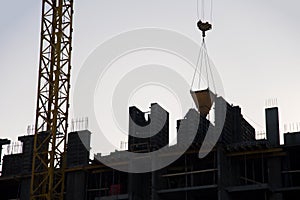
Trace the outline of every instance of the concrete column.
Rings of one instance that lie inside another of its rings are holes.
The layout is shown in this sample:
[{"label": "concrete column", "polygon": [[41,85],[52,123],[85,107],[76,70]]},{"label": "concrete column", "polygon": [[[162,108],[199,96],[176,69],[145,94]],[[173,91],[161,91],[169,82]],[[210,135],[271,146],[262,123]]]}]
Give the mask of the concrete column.
[{"label": "concrete column", "polygon": [[265,111],[266,123],[266,127],[267,139],[271,144],[271,145],[275,146],[279,146],[280,144],[279,128],[279,124],[278,109],[277,107],[272,107],[274,108],[267,108]]}]

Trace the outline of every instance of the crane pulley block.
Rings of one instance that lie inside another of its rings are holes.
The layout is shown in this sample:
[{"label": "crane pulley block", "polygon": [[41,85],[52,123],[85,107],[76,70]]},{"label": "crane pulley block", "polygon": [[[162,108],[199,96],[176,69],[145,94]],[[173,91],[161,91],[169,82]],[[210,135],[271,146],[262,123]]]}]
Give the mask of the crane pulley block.
[{"label": "crane pulley block", "polygon": [[197,25],[200,31],[201,29],[202,33],[202,37],[204,38],[206,35],[206,31],[208,31],[212,29],[212,25],[208,22],[202,22],[200,19],[197,24]]}]

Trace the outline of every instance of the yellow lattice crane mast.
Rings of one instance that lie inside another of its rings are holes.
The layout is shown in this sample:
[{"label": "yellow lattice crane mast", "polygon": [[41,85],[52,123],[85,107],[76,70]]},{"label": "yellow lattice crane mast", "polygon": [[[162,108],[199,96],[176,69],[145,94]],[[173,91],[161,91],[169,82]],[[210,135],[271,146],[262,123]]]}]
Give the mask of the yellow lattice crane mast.
[{"label": "yellow lattice crane mast", "polygon": [[30,197],[31,200],[50,200],[63,199],[64,195],[65,163],[66,138],[67,134],[70,80],[72,42],[73,0],[42,0],[42,13],[40,55],[38,82],[36,118],[33,158]]}]

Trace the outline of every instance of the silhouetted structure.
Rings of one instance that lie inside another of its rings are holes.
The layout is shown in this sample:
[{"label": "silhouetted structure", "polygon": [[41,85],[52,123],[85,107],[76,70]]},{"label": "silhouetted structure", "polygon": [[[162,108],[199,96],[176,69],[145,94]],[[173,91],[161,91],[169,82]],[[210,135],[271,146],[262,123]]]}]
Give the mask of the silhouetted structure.
[{"label": "silhouetted structure", "polygon": [[[177,136],[177,144],[168,148],[180,145],[193,135],[189,130],[197,130],[192,143],[184,154],[172,164],[158,171],[141,174],[134,174],[117,171],[106,166],[95,160],[89,160],[90,131],[81,131],[69,133],[67,151],[66,199],[98,200],[119,199],[142,200],[194,200],[198,199],[217,200],[285,200],[296,199],[300,194],[300,132],[284,134],[284,145],[279,144],[279,125],[278,108],[266,108],[266,131],[267,139],[255,140],[255,130],[243,117],[240,107],[230,105],[220,96],[216,100],[216,109],[218,109],[218,101],[225,103],[227,109],[225,122],[221,136],[212,151],[203,159],[198,159],[198,152],[206,135],[209,126],[215,126],[216,120],[214,125],[194,109],[190,109],[184,119],[178,120],[177,129],[185,127]],[[169,145],[169,114],[159,104],[151,104],[150,112],[143,112],[135,107],[129,107],[129,113],[132,119],[129,123],[128,151],[139,153],[150,152]],[[31,169],[30,165],[32,157],[33,135],[18,137],[23,143],[23,150],[20,154],[4,155],[2,176],[0,178],[0,189],[1,199],[28,199]],[[113,158],[116,162],[124,160],[122,152],[113,152],[109,157]],[[9,140],[0,140],[1,144],[8,144]],[[159,133],[152,136],[153,130]],[[142,135],[146,138],[138,138],[137,135]]]},{"label": "silhouetted structure", "polygon": [[130,121],[129,122],[129,136],[128,143],[129,151],[136,152],[149,152],[154,151],[163,147],[169,144],[169,113],[162,108],[158,103],[151,104],[150,113],[148,114],[139,110],[139,109],[134,106],[129,108]]}]

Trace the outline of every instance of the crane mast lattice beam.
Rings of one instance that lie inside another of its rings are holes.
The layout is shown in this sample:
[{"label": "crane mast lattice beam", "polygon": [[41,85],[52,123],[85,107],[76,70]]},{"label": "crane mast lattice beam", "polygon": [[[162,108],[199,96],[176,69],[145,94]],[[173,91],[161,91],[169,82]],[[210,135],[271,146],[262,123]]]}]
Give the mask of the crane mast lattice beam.
[{"label": "crane mast lattice beam", "polygon": [[70,86],[70,79],[72,42],[73,0],[42,0],[42,16],[41,33],[40,56],[38,81],[37,102],[36,119],[34,143],[30,198],[32,200],[48,200],[63,199],[64,191],[64,180],[66,140],[68,123],[69,92]]}]

